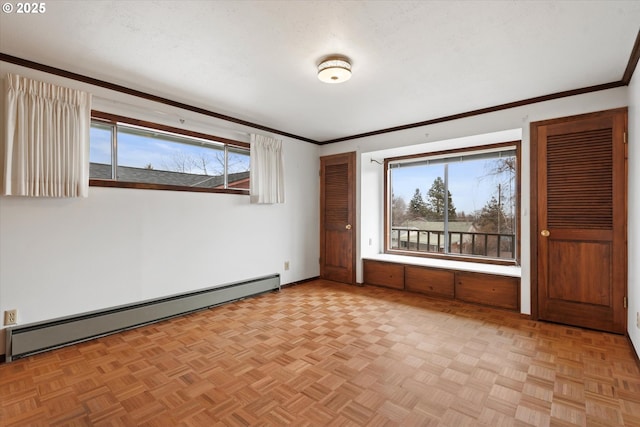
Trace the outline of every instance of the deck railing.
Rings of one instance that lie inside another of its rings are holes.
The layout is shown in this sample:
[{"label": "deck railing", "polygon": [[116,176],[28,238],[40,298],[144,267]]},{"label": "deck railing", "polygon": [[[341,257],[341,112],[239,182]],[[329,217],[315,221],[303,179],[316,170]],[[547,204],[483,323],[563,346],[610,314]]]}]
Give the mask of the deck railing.
[{"label": "deck railing", "polygon": [[513,259],[515,255],[515,234],[494,233],[450,231],[445,252],[445,232],[437,230],[414,229],[403,227],[391,227],[391,248],[410,251],[440,253],[473,255],[498,258]]}]

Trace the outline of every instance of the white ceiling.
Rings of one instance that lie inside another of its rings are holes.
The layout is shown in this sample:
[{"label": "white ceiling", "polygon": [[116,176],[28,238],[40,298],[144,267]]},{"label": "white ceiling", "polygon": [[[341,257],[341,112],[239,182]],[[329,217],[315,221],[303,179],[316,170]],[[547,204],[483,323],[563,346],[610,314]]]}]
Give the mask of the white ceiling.
[{"label": "white ceiling", "polygon": [[[0,52],[124,86],[322,142],[573,89],[619,81],[624,74],[640,25],[640,1],[171,1],[48,1],[43,15],[0,14]],[[339,86],[322,83],[316,77],[316,64],[327,54],[343,54],[352,59],[353,78]]]}]

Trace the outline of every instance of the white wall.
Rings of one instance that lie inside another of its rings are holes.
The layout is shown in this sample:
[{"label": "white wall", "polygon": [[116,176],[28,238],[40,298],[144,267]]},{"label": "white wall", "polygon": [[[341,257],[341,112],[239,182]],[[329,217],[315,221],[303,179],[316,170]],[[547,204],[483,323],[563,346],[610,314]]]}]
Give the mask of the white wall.
[{"label": "white wall", "polygon": [[[487,135],[518,130],[522,137],[521,204],[521,313],[531,314],[530,286],[532,270],[530,263],[530,189],[530,154],[529,131],[531,122],[627,106],[628,100],[628,89],[623,87],[614,89],[554,100],[428,126],[322,146],[320,156],[352,151],[358,152],[360,161],[357,185],[358,216],[360,220],[357,225],[358,245],[357,281],[362,282],[362,256],[382,252],[383,246],[383,167],[371,162],[371,158],[381,161],[385,157],[479,145],[486,142]],[[629,221],[637,228],[640,215],[633,216],[630,211]],[[630,160],[630,169],[640,162],[640,156],[636,155],[636,159]],[[637,122],[638,113],[636,109],[635,117]]]},{"label": "white wall", "polygon": [[629,183],[628,194],[628,258],[629,262],[628,275],[628,334],[635,348],[636,354],[640,355],[640,325],[637,325],[637,316],[640,316],[640,211],[640,69],[636,71],[629,87],[629,113],[628,136],[628,160],[629,172],[628,179]]},{"label": "white wall", "polygon": [[[318,146],[273,135],[284,140],[286,203],[279,205],[251,205],[248,196],[149,190],[91,187],[87,199],[49,199],[0,197],[0,311],[17,308],[19,324],[25,324],[227,283],[280,272],[282,285],[319,275],[319,159]],[[0,62],[0,75],[11,72],[87,90],[100,96],[95,105],[104,110],[177,126],[178,116],[185,121],[184,127],[221,136],[248,140],[247,129],[187,112],[180,111],[113,92]],[[0,329],[0,355],[5,353],[4,331]],[[284,261],[290,261],[290,271],[284,271]]]}]

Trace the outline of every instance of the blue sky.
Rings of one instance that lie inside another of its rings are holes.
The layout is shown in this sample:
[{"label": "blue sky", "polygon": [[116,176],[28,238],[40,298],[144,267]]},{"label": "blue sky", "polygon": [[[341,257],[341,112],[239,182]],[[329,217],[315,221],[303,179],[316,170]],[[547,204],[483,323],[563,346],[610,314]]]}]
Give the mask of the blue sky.
[{"label": "blue sky", "polygon": [[[454,204],[458,213],[463,211],[468,214],[481,209],[493,195],[497,198],[497,184],[507,182],[506,175],[492,176],[490,173],[493,160],[472,160],[470,161],[458,162],[449,164],[449,189]],[[444,179],[444,165],[437,165],[405,167],[392,169],[393,185],[394,196],[402,196],[408,205],[415,192],[415,188],[419,188],[424,199],[426,202],[428,191],[438,175]],[[502,188],[503,195],[507,194],[508,188]]]},{"label": "blue sky", "polygon": [[[176,170],[175,163],[183,163],[183,159],[205,159],[207,163],[207,171],[209,175],[219,173],[220,162],[215,159],[217,151],[206,147],[189,144],[178,143],[166,140],[137,135],[125,132],[118,132],[118,165],[143,168],[150,164],[157,170]],[[111,164],[111,134],[109,129],[96,126],[91,127],[90,162]],[[249,156],[236,154],[230,151],[229,153],[230,173],[248,170]],[[197,173],[202,173],[202,170],[192,165],[186,172]]]}]

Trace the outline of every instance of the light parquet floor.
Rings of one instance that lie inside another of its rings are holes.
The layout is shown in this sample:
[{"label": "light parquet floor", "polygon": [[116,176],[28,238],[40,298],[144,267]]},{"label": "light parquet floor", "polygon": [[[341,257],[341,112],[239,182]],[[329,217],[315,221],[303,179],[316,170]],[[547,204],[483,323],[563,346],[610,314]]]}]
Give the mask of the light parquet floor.
[{"label": "light parquet floor", "polygon": [[0,365],[0,426],[448,426],[640,426],[640,371],[626,337],[522,319],[518,314],[375,287],[357,287],[317,280],[272,293]]}]

